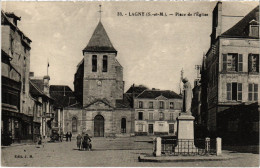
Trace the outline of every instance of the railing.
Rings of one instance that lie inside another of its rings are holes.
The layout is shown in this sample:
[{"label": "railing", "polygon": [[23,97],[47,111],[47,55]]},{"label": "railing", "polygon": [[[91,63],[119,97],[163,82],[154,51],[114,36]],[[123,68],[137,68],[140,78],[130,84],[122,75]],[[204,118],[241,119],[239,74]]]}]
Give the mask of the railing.
[{"label": "railing", "polygon": [[176,156],[181,155],[187,156],[202,155],[215,155],[216,153],[216,141],[217,140],[208,138],[204,139],[197,139],[193,140],[187,139],[180,139],[178,140],[174,138],[172,139],[166,139],[162,138],[161,145],[162,156],[163,155],[172,155]]}]

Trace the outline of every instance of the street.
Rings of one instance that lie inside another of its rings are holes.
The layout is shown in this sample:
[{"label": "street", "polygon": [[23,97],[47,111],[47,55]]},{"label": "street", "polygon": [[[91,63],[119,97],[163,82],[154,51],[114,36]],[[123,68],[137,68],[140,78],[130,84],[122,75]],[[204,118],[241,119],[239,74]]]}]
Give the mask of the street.
[{"label": "street", "polygon": [[63,142],[50,143],[46,142],[42,145],[25,145],[6,147],[2,147],[2,166],[23,167],[33,167],[37,166],[54,167],[59,167],[63,166],[70,167],[103,166],[116,167],[116,166],[133,167],[139,166],[152,167],[154,166],[159,167],[165,166],[170,167],[180,167],[184,166],[189,167],[201,167],[205,166],[216,167],[220,166],[223,167],[229,166],[236,167],[236,166],[243,167],[248,167],[250,166],[259,167],[259,155],[250,153],[239,153],[231,151],[223,151],[223,153],[236,157],[235,159],[220,161],[183,162],[165,162],[161,163],[151,162],[138,162],[138,156],[141,154],[152,153],[153,146],[152,143],[148,143],[148,141],[152,140],[151,137],[129,137],[127,138],[92,138],[93,151],[79,151],[76,147],[76,140],[74,139],[70,142],[63,141]]}]

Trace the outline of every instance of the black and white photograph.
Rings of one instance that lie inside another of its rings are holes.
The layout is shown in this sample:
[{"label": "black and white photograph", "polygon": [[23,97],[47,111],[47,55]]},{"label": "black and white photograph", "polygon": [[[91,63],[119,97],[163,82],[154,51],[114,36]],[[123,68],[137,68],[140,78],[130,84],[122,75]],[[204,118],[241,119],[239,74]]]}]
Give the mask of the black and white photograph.
[{"label": "black and white photograph", "polygon": [[259,32],[259,1],[89,1],[1,1],[1,8],[1,166],[6,167],[259,167],[259,134],[260,94],[259,55],[260,51]]}]

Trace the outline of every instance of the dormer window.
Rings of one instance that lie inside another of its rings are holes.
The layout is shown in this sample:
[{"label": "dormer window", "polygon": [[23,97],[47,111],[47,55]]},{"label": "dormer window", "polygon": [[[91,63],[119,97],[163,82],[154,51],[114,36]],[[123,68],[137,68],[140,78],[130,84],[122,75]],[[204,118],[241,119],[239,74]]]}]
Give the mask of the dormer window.
[{"label": "dormer window", "polygon": [[250,36],[255,37],[259,37],[259,25],[250,25]]},{"label": "dormer window", "polygon": [[259,37],[259,23],[257,21],[253,20],[249,23],[249,36],[254,37]]}]

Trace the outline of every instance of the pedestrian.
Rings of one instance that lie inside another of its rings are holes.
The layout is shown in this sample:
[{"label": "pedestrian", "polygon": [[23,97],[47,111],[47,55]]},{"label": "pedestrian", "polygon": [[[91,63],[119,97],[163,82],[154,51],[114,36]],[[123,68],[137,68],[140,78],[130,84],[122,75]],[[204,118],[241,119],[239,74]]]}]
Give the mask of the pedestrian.
[{"label": "pedestrian", "polygon": [[39,136],[38,143],[38,145],[41,145],[42,143],[42,138],[43,137]]},{"label": "pedestrian", "polygon": [[91,144],[91,140],[89,136],[87,135],[89,134],[86,134],[83,139],[83,145],[82,143],[83,147],[83,150],[91,150],[92,146]]},{"label": "pedestrian", "polygon": [[66,136],[66,141],[68,141],[69,135],[67,131]]},{"label": "pedestrian", "polygon": [[69,139],[71,142],[72,135],[71,131],[69,134]]},{"label": "pedestrian", "polygon": [[77,139],[77,146],[80,151],[81,148],[81,144],[82,136],[79,134],[81,133],[79,133],[76,139]]},{"label": "pedestrian", "polygon": [[63,132],[61,130],[60,137],[60,142],[64,141],[63,140]]}]

